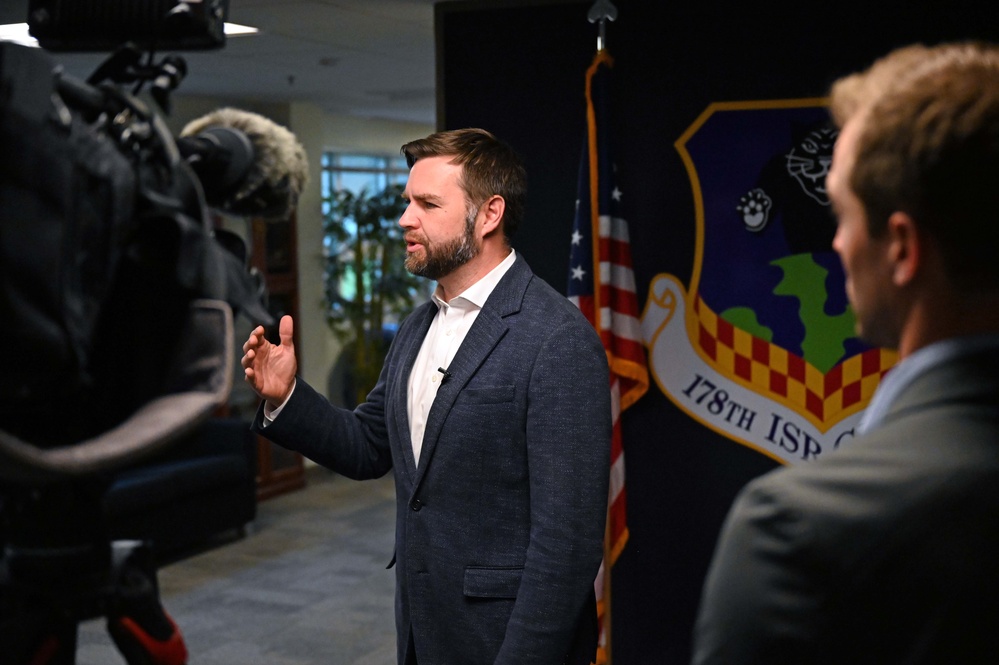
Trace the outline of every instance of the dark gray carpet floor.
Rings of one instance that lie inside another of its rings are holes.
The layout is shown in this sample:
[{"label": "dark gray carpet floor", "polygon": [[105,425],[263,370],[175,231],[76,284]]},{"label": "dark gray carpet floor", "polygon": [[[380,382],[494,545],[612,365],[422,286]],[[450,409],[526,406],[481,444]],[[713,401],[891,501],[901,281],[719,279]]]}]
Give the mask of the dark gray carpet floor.
[{"label": "dark gray carpet floor", "polygon": [[[312,467],[308,472],[307,488],[259,503],[257,520],[246,537],[225,542],[161,568],[158,574],[162,604],[180,627],[190,654],[189,665],[392,665],[396,657],[393,607],[394,571],[385,569],[391,559],[394,539],[394,488],[391,476],[373,481],[356,482]],[[102,618],[80,624],[77,665],[124,665],[124,661],[107,635]]]}]

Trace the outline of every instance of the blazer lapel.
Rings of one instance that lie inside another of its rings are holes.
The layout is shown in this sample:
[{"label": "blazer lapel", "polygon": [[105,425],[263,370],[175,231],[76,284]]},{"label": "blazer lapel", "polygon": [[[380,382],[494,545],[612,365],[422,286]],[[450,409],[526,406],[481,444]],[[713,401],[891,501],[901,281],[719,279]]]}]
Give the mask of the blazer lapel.
[{"label": "blazer lapel", "polygon": [[395,393],[387,398],[386,408],[394,409],[397,428],[392,439],[399,441],[402,455],[406,461],[406,471],[411,477],[416,468],[416,463],[413,449],[408,409],[409,379],[417,356],[437,310],[433,303],[429,303],[415,312],[414,316],[422,316],[422,320],[415,321],[411,330],[404,339],[398,339],[397,343],[401,344],[399,370],[392,384]]},{"label": "blazer lapel", "polygon": [[491,294],[466,336],[448,368],[450,376],[439,388],[429,413],[421,453],[420,461],[414,483],[414,490],[418,487],[434,454],[440,434],[447,416],[460,392],[477,370],[486,360],[509,328],[504,318],[519,311],[527,286],[533,275],[522,256],[518,256],[516,261]]}]

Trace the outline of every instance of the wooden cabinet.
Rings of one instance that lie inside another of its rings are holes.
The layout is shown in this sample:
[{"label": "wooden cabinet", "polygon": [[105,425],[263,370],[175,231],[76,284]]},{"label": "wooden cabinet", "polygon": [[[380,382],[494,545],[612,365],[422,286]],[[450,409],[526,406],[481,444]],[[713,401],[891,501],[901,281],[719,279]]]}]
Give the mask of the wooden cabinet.
[{"label": "wooden cabinet", "polygon": [[[268,292],[267,305],[276,323],[267,328],[266,337],[275,344],[279,342],[278,321],[287,313],[298,320],[299,304],[297,258],[296,219],[293,213],[287,220],[276,222],[253,220],[251,224],[252,239],[250,264],[262,274]],[[263,500],[305,486],[304,462],[301,455],[277,446],[266,439],[258,436],[258,458],[257,491],[258,499]],[[300,346],[297,327],[294,334],[296,346]]]}]

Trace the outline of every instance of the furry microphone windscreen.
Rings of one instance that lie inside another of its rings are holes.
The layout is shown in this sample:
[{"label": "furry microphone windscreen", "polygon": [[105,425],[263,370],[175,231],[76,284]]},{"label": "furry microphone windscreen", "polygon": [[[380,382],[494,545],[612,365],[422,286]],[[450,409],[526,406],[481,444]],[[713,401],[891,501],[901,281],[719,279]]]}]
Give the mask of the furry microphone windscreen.
[{"label": "furry microphone windscreen", "polygon": [[189,122],[181,132],[181,138],[195,138],[208,135],[215,129],[232,130],[244,134],[252,146],[252,162],[239,182],[220,197],[206,191],[209,203],[228,213],[241,216],[269,219],[282,219],[287,217],[297,204],[298,198],[308,180],[308,163],[305,149],[290,130],[259,114],[232,108],[222,108]]}]

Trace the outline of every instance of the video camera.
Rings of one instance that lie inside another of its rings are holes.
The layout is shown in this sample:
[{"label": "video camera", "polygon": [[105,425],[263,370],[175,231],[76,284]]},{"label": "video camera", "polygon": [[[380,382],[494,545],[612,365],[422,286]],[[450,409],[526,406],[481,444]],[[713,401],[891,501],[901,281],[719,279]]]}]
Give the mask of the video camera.
[{"label": "video camera", "polygon": [[[219,49],[224,43],[222,25],[228,14],[228,0],[30,0],[27,23],[44,50],[0,42],[0,320],[6,349],[0,383],[0,541],[0,651],[5,662],[72,663],[77,619],[109,614],[109,628],[128,662],[178,663],[175,628],[159,607],[151,557],[140,547],[108,542],[100,500],[114,471],[161,450],[188,434],[228,399],[232,375],[234,314],[244,313],[256,323],[270,323],[263,287],[249,269],[240,238],[216,228],[214,210],[240,217],[283,219],[292,211],[308,175],[304,150],[291,133],[259,115],[225,108],[194,121],[173,138],[161,116],[141,97],[146,87],[155,105],[168,112],[170,95],[187,73],[183,58],[170,54],[155,63],[153,50]],[[86,81],[67,75],[47,51],[116,49]],[[144,641],[121,626],[122,613],[158,639]],[[162,659],[152,658],[147,644],[168,645]],[[40,640],[58,643],[48,657]]]}]

